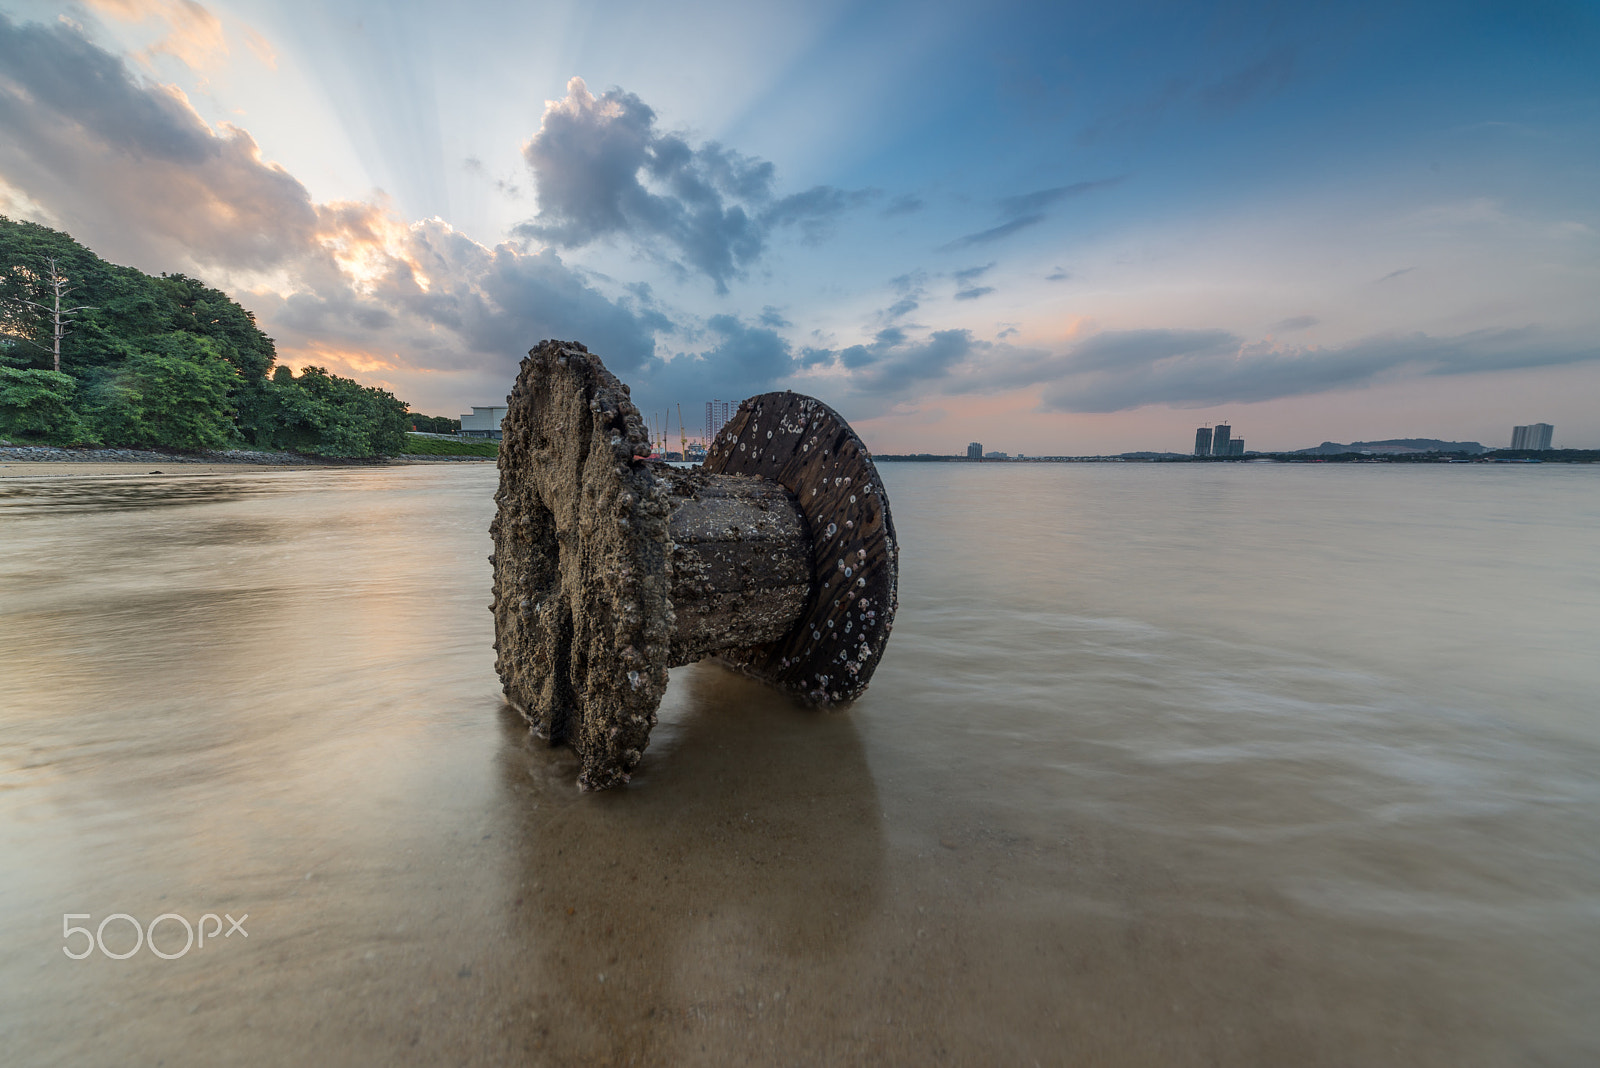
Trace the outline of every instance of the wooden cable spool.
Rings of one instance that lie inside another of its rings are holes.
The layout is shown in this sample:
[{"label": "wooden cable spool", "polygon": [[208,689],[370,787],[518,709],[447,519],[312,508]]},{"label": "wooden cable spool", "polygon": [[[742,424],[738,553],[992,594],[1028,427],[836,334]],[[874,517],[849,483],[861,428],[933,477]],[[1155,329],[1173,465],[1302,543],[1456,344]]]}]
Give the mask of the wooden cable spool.
[{"label": "wooden cable spool", "polygon": [[717,436],[700,468],[681,468],[650,460],[648,434],[627,390],[582,343],[545,340],[524,360],[502,424],[494,540],[496,663],[508,699],[551,744],[570,744],[581,757],[580,787],[601,790],[626,783],[646,748],[670,667],[712,657],[818,705],[848,703],[866,688],[885,647],[896,609],[898,550],[886,495],[867,450],[845,421],[819,400],[787,391],[749,398]]}]

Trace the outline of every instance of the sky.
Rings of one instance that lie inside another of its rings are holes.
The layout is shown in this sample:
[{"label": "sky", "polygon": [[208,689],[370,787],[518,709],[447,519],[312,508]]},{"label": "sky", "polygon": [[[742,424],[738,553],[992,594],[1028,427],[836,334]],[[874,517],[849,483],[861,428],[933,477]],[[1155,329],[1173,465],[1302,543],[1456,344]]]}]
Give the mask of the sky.
[{"label": "sky", "polygon": [[386,388],[428,415],[502,403],[526,351],[545,337],[582,341],[630,386],[642,410],[699,432],[705,401],[794,388],[838,408],[876,453],[964,453],[967,443],[1028,456],[1189,450],[1197,426],[1227,421],[1253,451],[1410,436],[1508,445],[1514,423],[1554,423],[1556,447],[1600,448],[1600,7],[1592,3],[1048,3],[473,2],[294,0],[0,0],[0,214],[61,228],[113,262],[204,279],[251,308],[289,366],[317,365]]}]

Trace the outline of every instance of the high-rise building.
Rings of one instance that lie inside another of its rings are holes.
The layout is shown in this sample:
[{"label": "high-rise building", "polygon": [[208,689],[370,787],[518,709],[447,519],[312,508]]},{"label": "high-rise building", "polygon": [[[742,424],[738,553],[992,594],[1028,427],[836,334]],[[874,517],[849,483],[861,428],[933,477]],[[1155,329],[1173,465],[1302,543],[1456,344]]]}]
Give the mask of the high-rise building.
[{"label": "high-rise building", "polygon": [[968,459],[982,459],[983,455],[982,443],[972,442],[967,447],[966,455]]},{"label": "high-rise building", "polygon": [[713,399],[706,403],[705,440],[708,445],[713,441],[720,430],[732,417],[736,407],[732,402]]},{"label": "high-rise building", "polygon": [[1229,441],[1229,456],[1244,456],[1244,439],[1240,438],[1234,438]]},{"label": "high-rise building", "polygon": [[1212,455],[1223,457],[1230,455],[1231,427],[1227,424],[1218,424],[1212,431]]},{"label": "high-rise building", "polygon": [[1209,426],[1196,429],[1195,436],[1194,456],[1204,457],[1211,455],[1212,437],[1212,430]]},{"label": "high-rise building", "polygon": [[1524,426],[1514,426],[1511,448],[1517,450],[1548,450],[1552,448],[1553,424],[1538,423]]}]

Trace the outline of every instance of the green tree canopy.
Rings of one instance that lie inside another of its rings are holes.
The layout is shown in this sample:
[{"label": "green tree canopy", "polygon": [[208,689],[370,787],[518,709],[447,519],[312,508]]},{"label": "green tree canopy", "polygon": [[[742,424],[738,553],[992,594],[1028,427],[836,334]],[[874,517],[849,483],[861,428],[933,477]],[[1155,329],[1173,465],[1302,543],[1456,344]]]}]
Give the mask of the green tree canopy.
[{"label": "green tree canopy", "polygon": [[0,216],[0,366],[20,371],[46,371],[52,363],[50,322],[34,305],[48,304],[48,260],[74,286],[73,303],[90,307],[77,315],[61,345],[61,370],[69,385],[42,379],[7,379],[5,388],[16,397],[5,432],[11,436],[61,442],[164,446],[197,450],[239,444],[351,457],[398,453],[405,445],[406,407],[389,393],[310,367],[300,377],[273,375],[276,357],[273,341],[257,327],[253,314],[222,292],[181,274],[155,276],[109,263],[61,231]]},{"label": "green tree canopy", "polygon": [[88,437],[73,404],[77,384],[70,376],[48,370],[0,366],[0,434],[8,437],[35,438],[54,445],[78,444]]}]

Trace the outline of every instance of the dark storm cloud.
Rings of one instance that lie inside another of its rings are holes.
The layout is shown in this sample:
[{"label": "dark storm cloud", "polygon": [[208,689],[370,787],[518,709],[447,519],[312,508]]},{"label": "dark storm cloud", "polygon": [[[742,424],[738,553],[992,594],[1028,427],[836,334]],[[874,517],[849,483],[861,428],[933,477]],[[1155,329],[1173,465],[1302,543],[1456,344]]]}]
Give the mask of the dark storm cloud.
[{"label": "dark storm cloud", "polygon": [[649,246],[664,247],[686,267],[709,277],[720,294],[760,258],[774,229],[797,226],[806,241],[821,241],[839,215],[874,198],[877,193],[820,186],[782,198],[775,195],[775,167],[712,143],[694,147],[680,136],[658,132],[655,113],[636,95],[614,88],[595,98],[579,78],[569,81],[567,98],[546,108],[540,129],[523,153],[537,180],[540,214],[517,229],[520,234],[570,248],[619,235]]},{"label": "dark storm cloud", "polygon": [[274,266],[310,240],[317,226],[316,211],[304,187],[284,170],[261,161],[255,142],[244,131],[226,126],[215,134],[177,93],[136,80],[121,59],[101,49],[68,25],[18,25],[0,14],[0,175],[45,207],[66,228],[112,258],[178,266],[192,262],[256,268]]}]

